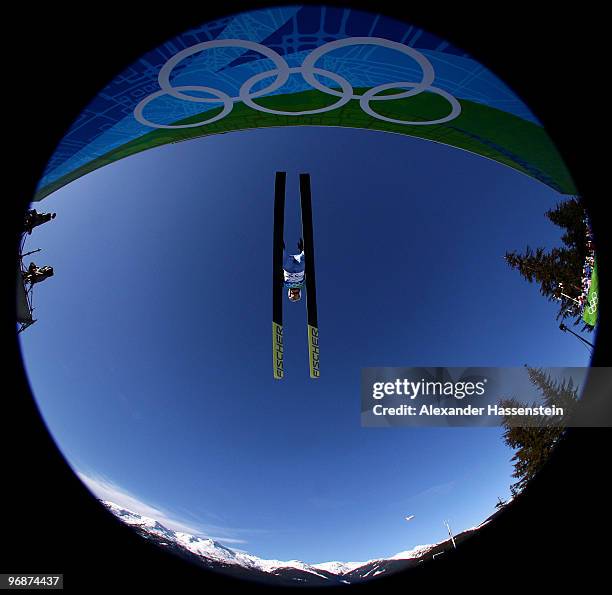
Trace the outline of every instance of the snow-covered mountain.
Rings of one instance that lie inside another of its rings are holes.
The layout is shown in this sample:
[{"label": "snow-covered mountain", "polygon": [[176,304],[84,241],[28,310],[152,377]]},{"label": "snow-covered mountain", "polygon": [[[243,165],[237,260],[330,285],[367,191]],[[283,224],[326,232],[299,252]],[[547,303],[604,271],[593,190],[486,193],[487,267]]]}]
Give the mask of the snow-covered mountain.
[{"label": "snow-covered mountain", "polygon": [[333,561],[331,562],[319,563],[311,566],[317,569],[324,570],[333,574],[342,575],[352,571],[364,564],[364,562],[345,562]]},{"label": "snow-covered mountain", "polygon": [[[401,552],[389,558],[376,559],[363,562],[342,562],[336,561],[313,564],[308,564],[298,560],[283,561],[263,559],[243,552],[233,550],[211,539],[169,529],[156,520],[139,514],[108,501],[101,501],[104,506],[125,523],[133,527],[142,537],[172,551],[182,557],[210,569],[223,571],[244,578],[284,583],[309,585],[318,584],[348,584],[365,580],[387,573],[411,567],[435,553],[444,551],[447,547],[448,541],[427,545],[418,546],[410,550]],[[455,536],[456,541],[461,536],[478,529],[481,525]]]}]

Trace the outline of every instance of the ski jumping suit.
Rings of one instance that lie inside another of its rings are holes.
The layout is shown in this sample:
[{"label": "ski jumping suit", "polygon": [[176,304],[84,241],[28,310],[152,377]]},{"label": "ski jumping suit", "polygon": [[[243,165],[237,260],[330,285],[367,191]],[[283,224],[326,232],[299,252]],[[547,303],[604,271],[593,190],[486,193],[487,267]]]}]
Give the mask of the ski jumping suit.
[{"label": "ski jumping suit", "polygon": [[294,255],[283,255],[283,266],[284,284],[285,288],[300,288],[304,285],[305,267],[304,250],[300,254]]}]

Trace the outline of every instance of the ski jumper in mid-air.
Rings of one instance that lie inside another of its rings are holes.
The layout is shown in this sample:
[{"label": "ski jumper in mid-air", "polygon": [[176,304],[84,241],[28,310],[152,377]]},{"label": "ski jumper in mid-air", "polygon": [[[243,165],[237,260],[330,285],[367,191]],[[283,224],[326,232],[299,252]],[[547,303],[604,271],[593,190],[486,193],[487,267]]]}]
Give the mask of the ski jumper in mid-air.
[{"label": "ski jumper in mid-air", "polygon": [[289,300],[295,302],[301,300],[301,289],[304,285],[305,275],[305,262],[303,246],[303,240],[300,238],[298,245],[299,254],[292,255],[286,254],[284,242],[283,243],[283,282],[284,286],[287,290]]},{"label": "ski jumper in mid-air", "polygon": [[279,380],[284,377],[283,310],[283,295],[286,291],[290,302],[300,301],[303,288],[305,294],[310,378],[320,378],[319,359],[319,341],[316,294],[315,264],[315,252],[313,228],[310,175],[306,173],[299,174],[302,235],[297,245],[297,254],[288,254],[283,240],[286,180],[286,172],[276,172],[274,188],[273,230],[272,245],[272,336],[273,378]]}]

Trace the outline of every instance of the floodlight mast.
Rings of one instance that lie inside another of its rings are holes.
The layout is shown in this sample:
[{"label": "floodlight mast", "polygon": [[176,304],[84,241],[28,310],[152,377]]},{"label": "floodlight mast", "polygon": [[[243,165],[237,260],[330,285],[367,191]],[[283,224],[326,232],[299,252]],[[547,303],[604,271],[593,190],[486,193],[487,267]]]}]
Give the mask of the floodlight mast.
[{"label": "floodlight mast", "polygon": [[30,255],[41,251],[42,249],[38,248],[40,249],[37,249],[33,250],[21,255],[21,258],[23,258]]},{"label": "floodlight mast", "polygon": [[569,328],[563,323],[561,323],[559,327],[561,331],[570,333],[580,340],[584,344],[588,345],[591,349],[591,352],[593,348],[594,350],[594,345],[590,342],[578,334],[573,331]]},{"label": "floodlight mast", "polygon": [[444,521],[450,538],[455,549],[456,549],[456,544],[450,527],[448,521]]},{"label": "floodlight mast", "polygon": [[[559,294],[567,299],[572,301],[579,305],[580,305],[580,302],[576,299],[562,292]],[[559,299],[560,301],[560,298],[556,298]]]}]

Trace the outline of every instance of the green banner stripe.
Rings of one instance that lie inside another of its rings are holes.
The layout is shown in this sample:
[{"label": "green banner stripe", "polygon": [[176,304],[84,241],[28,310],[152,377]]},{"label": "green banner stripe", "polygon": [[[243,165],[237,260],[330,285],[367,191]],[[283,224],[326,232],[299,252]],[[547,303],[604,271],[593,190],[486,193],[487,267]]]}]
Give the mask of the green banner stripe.
[{"label": "green banner stripe", "polygon": [[598,302],[598,284],[597,265],[597,261],[595,260],[592,273],[591,282],[587,298],[587,303],[585,306],[583,314],[583,320],[591,326],[595,326],[597,320]]}]

